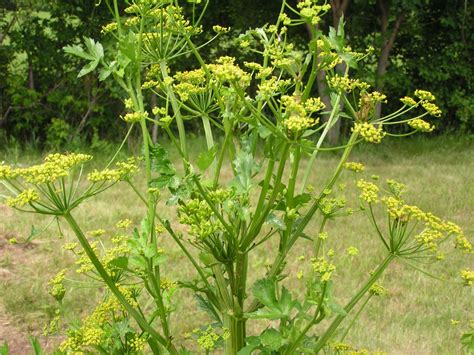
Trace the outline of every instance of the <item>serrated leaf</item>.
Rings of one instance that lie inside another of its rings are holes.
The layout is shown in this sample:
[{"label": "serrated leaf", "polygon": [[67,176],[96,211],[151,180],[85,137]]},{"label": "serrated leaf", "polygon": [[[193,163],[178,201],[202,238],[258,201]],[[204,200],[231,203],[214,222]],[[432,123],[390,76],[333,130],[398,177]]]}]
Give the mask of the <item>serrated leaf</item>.
[{"label": "serrated leaf", "polygon": [[83,47],[80,45],[70,45],[72,46],[67,46],[63,47],[63,50],[67,53],[84,59],[88,60],[92,60],[96,59],[90,54],[84,51]]},{"label": "serrated leaf", "polygon": [[99,63],[99,60],[93,60],[84,66],[80,71],[77,77],[79,78],[95,70]]},{"label": "serrated leaf", "polygon": [[242,150],[237,156],[233,163],[234,168],[236,173],[236,176],[233,181],[233,185],[237,188],[238,192],[243,193],[248,193],[252,185],[252,177],[259,171],[259,167],[256,163],[254,156],[248,151]]},{"label": "serrated leaf", "polygon": [[259,280],[254,284],[253,291],[255,298],[261,302],[265,307],[247,315],[250,318],[255,318],[278,319],[287,318],[290,316],[291,312],[296,305],[296,301],[294,301],[286,288],[282,289],[281,295],[280,299],[277,299],[276,292],[277,285],[275,280],[263,279],[263,280]]}]

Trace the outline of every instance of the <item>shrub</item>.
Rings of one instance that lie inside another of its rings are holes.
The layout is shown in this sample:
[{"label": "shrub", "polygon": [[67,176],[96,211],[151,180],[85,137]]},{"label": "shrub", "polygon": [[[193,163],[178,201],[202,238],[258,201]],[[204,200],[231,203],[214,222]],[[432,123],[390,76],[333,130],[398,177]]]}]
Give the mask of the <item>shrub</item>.
[{"label": "shrub", "polygon": [[[111,6],[116,20],[102,29],[116,41],[106,56],[102,44],[87,38],[84,46],[68,46],[65,51],[89,61],[78,75],[84,75],[99,68],[100,81],[111,76],[127,95],[124,101],[128,111],[122,118],[132,129],[139,128],[143,137],[143,156],[115,163],[116,153],[104,169],[83,174],[83,167],[93,158],[85,154],[50,154],[42,164],[26,168],[0,165],[0,179],[12,194],[6,203],[19,210],[56,216],[68,223],[78,242],[64,246],[77,256],[77,271],[103,283],[107,291],[102,301],[80,325],[69,329],[60,351],[97,351],[107,353],[135,353],[148,348],[154,353],[186,353],[184,345],[178,343],[169,326],[177,287],[189,288],[214,321],[189,334],[206,353],[223,346],[225,354],[339,352],[352,349],[342,341],[369,300],[387,291],[377,282],[386,269],[396,260],[421,270],[420,260],[440,261],[449,255],[446,249],[472,254],[472,246],[458,226],[406,202],[403,195],[406,186],[390,179],[385,184],[358,178],[356,184],[360,191],[359,212],[366,213],[385,252],[385,257],[344,305],[338,304],[334,293],[333,276],[343,257],[324,247],[329,237],[326,226],[354,213],[336,187],[343,168],[358,173],[365,168],[361,163],[348,161],[354,145],[366,143],[379,144],[389,133],[388,126],[407,124],[412,133],[433,130],[433,125],[422,119],[428,115],[439,116],[440,112],[430,91],[417,90],[413,97],[403,97],[398,111],[375,119],[375,105],[388,99],[384,95],[371,90],[367,83],[348,77],[349,69],[368,54],[351,51],[345,44],[343,22],[326,37],[314,27],[330,7],[305,0],[294,9],[284,1],[276,24],[250,30],[241,37],[241,44],[261,57],[260,62],[240,63],[236,58],[223,57],[206,64],[199,53],[200,21],[208,4],[196,0],[189,18],[172,1],[156,1],[138,1],[126,9],[124,18],[118,13],[116,0]],[[138,226],[128,219],[117,222],[117,231],[104,250],[104,229],[85,233],[74,217],[75,208],[117,184],[129,186],[148,210]],[[170,235],[195,270],[195,279],[174,281],[163,275],[164,252],[160,245],[161,234]],[[308,184],[319,153],[334,150],[342,152],[330,179],[319,187]],[[249,286],[249,257],[259,248],[271,248],[276,245],[275,259],[268,267],[263,278]],[[312,249],[312,259],[299,258],[306,272],[285,276],[284,269],[290,252],[298,242]],[[189,152],[185,120],[201,120],[207,147],[198,153]],[[163,146],[153,143],[149,131],[150,125],[156,125],[167,134],[179,153],[181,168],[176,167]],[[338,120],[347,120],[352,126],[350,137],[342,147],[332,147],[325,144],[327,134]],[[319,70],[326,70],[333,110],[329,111],[312,90]],[[288,35],[288,26],[310,26],[314,38],[306,48],[295,48]],[[168,67],[177,57],[193,54],[199,68],[173,74]],[[63,285],[65,274],[63,269],[50,282],[50,294],[60,302],[68,292]],[[304,281],[303,297],[296,297],[281,282],[291,275]],[[260,334],[247,334],[248,324],[262,319],[272,322]],[[146,107],[143,94],[146,89],[160,97],[159,107]],[[340,338],[336,337],[338,328],[358,306],[357,314]],[[144,171],[146,184],[138,187],[132,177],[140,168]],[[472,270],[462,270],[459,283],[473,284]],[[160,203],[164,201],[175,218],[166,219]],[[229,30],[215,25],[213,41]],[[232,173],[230,180],[220,174],[227,163]],[[353,257],[359,251],[349,245],[346,252]],[[334,67],[345,62],[345,71],[339,74]],[[330,320],[329,327],[315,327],[324,320]],[[308,229],[310,222],[319,224],[317,229]],[[379,222],[379,214],[385,215],[386,223]]]}]

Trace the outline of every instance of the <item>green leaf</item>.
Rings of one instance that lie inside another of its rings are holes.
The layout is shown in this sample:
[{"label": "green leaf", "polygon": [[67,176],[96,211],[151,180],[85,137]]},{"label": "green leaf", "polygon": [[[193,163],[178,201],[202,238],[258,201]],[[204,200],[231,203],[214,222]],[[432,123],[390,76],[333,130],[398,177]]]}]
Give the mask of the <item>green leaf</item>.
[{"label": "green leaf", "polygon": [[474,333],[466,333],[461,336],[461,343],[466,347],[468,351],[473,352],[474,352]]},{"label": "green leaf", "polygon": [[252,185],[252,177],[258,173],[260,167],[256,164],[256,159],[248,150],[243,150],[238,153],[237,158],[233,161],[233,165],[236,173],[236,177],[233,181],[233,185],[236,186],[238,192],[243,193],[248,193]]},{"label": "green leaf", "polygon": [[9,355],[9,348],[7,343],[5,341],[1,347],[0,345],[0,355]]},{"label": "green leaf", "polygon": [[79,78],[95,70],[99,63],[99,60],[93,60],[84,66],[80,71],[77,77]]},{"label": "green leaf", "polygon": [[289,318],[292,310],[297,304],[297,302],[293,300],[290,294],[286,288],[282,289],[280,300],[276,298],[277,290],[276,291],[277,284],[275,280],[263,279],[256,282],[253,287],[253,293],[256,299],[260,301],[265,307],[247,315],[249,318],[260,319],[276,319]]},{"label": "green leaf", "polygon": [[271,328],[266,330],[260,335],[260,340],[262,345],[269,350],[273,351],[277,351],[288,342],[276,329]]},{"label": "green leaf", "polygon": [[123,256],[116,258],[111,261],[110,264],[114,266],[122,269],[126,269],[128,266],[128,258],[124,256]]},{"label": "green leaf", "polygon": [[261,345],[261,342],[259,337],[251,336],[246,338],[247,345],[238,352],[238,355],[252,355],[257,348]]},{"label": "green leaf", "polygon": [[80,45],[73,45],[71,46],[67,46],[63,47],[63,50],[68,54],[82,58],[88,60],[92,60],[96,59],[90,54],[84,51],[83,47]]},{"label": "green leaf", "polygon": [[215,158],[217,150],[217,145],[214,145],[211,149],[205,152],[201,152],[198,157],[196,161],[197,166],[198,166],[201,171],[205,171],[213,162]]}]

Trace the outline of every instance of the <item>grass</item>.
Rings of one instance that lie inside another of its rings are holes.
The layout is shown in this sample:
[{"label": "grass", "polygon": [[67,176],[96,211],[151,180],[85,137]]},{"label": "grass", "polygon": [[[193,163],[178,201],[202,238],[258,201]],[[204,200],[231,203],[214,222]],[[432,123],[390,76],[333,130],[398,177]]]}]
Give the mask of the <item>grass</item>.
[{"label": "grass", "polygon": [[[473,289],[432,279],[400,263],[391,265],[382,282],[390,291],[388,296],[371,300],[346,340],[353,345],[400,354],[436,354],[461,353],[460,330],[473,315]],[[471,175],[474,170],[474,142],[455,138],[438,137],[428,140],[415,139],[387,140],[380,146],[356,147],[351,159],[365,163],[367,170],[361,175],[369,179],[374,173],[382,179],[391,178],[408,184],[407,201],[455,222],[463,228],[468,238],[474,234],[472,219],[474,212],[474,180]],[[61,269],[73,263],[68,253],[60,248],[61,244],[73,238],[66,227],[61,238],[53,224],[32,246],[0,244],[0,270],[6,270],[10,273],[0,277],[0,307],[17,326],[18,336],[41,333],[41,328],[52,317],[57,306],[47,292],[47,280]],[[361,251],[357,257],[338,257],[336,291],[340,303],[344,304],[383,257],[383,249],[363,214],[357,213],[349,218],[336,219],[328,225],[329,246],[335,249],[337,255],[342,256],[348,246],[355,246]],[[75,213],[86,231],[99,228],[112,229],[118,219],[127,217],[138,223],[145,213],[130,189],[121,186],[112,189],[82,207]],[[29,235],[32,224],[38,227],[48,222],[43,218],[32,215],[17,214],[0,204],[0,241],[13,237],[21,239]],[[196,327],[206,324],[207,318],[196,306],[187,290],[180,290],[177,295],[178,311],[171,320],[178,338]],[[68,320],[83,315],[92,307],[100,292],[72,279],[67,285],[72,288],[66,296],[63,308]],[[190,279],[193,275],[190,266],[171,240],[163,238],[162,242],[168,254],[165,276],[174,279]],[[426,267],[434,275],[451,275],[453,280],[458,277],[459,268],[474,267],[471,255]],[[337,162],[337,154],[320,155],[320,159],[310,182],[317,187],[326,179]],[[252,270],[260,269],[262,273],[252,272],[252,281],[263,275],[264,265],[272,260],[269,248],[261,247],[256,249],[250,263]],[[299,255],[307,255],[308,246],[304,240],[295,248],[286,267],[287,274],[293,275],[303,268],[296,260]],[[346,197],[357,208],[354,180],[360,176],[345,171],[340,182],[347,185]],[[8,154],[3,159],[29,163],[38,159],[37,155]],[[297,295],[302,286],[298,280],[286,280],[287,286]],[[463,320],[459,327],[451,326],[451,319]],[[314,234],[314,226],[310,225],[307,230],[309,235]],[[77,276],[71,271],[68,276],[77,281]],[[264,323],[249,330],[254,333]],[[58,343],[58,339],[53,338],[51,344]],[[201,141],[197,140],[192,144],[201,145]]]}]

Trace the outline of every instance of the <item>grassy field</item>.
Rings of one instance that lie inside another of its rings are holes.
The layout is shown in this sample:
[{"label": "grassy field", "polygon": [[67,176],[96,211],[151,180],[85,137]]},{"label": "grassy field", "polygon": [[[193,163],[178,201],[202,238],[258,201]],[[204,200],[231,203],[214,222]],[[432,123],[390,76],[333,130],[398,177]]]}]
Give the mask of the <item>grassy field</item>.
[{"label": "grassy field", "polygon": [[[397,262],[385,274],[383,283],[390,291],[388,296],[371,300],[357,325],[350,332],[347,342],[373,350],[382,350],[392,354],[462,354],[459,337],[468,320],[474,318],[474,289],[435,280]],[[452,138],[436,138],[429,140],[387,140],[380,146],[358,147],[350,160],[363,162],[367,167],[362,176],[380,175],[380,179],[393,178],[408,185],[407,201],[460,225],[472,242],[474,207],[474,142]],[[43,327],[54,315],[57,305],[47,293],[47,281],[59,270],[73,264],[73,259],[60,246],[73,238],[67,229],[63,228],[64,237],[59,236],[55,223],[39,238],[28,244],[9,245],[8,240],[14,237],[21,240],[29,235],[32,225],[39,228],[49,221],[40,217],[15,213],[0,203],[0,344],[7,339],[13,354],[25,354],[28,334],[40,335]],[[381,246],[365,216],[359,213],[333,222],[328,226],[329,244],[341,256],[349,245],[360,249],[360,254],[354,258],[347,257],[338,265],[336,290],[341,304],[355,291],[384,254]],[[138,223],[143,215],[143,210],[130,189],[123,187],[114,188],[80,208],[76,213],[86,230],[112,228],[119,219],[127,217]],[[83,283],[71,270],[68,285],[71,289],[66,296],[63,311],[68,321],[72,321],[91,307],[98,296],[98,290]],[[197,310],[191,296],[184,290],[177,293],[178,311],[172,320],[176,333],[181,335],[206,323],[207,317]],[[165,272],[167,277],[175,279],[190,279],[193,275],[190,266],[170,240],[162,238],[169,257]],[[461,267],[474,267],[472,255],[445,263],[424,266],[430,273],[450,275],[455,279]],[[337,161],[337,154],[320,155],[312,181],[316,187],[327,178]],[[295,249],[286,270],[291,276],[300,270],[296,257],[307,254],[307,245],[303,241]],[[267,248],[257,249],[249,264],[254,270],[272,260]],[[35,154],[0,153],[0,160],[28,163],[39,159]],[[353,173],[345,172],[340,182],[347,184],[346,196],[357,207]],[[57,337],[45,338],[40,336],[40,341],[50,349],[61,340]],[[288,281],[288,287],[297,295],[299,287],[298,281]],[[451,319],[463,321],[457,326],[451,325]],[[262,275],[252,273],[253,281]]]}]

